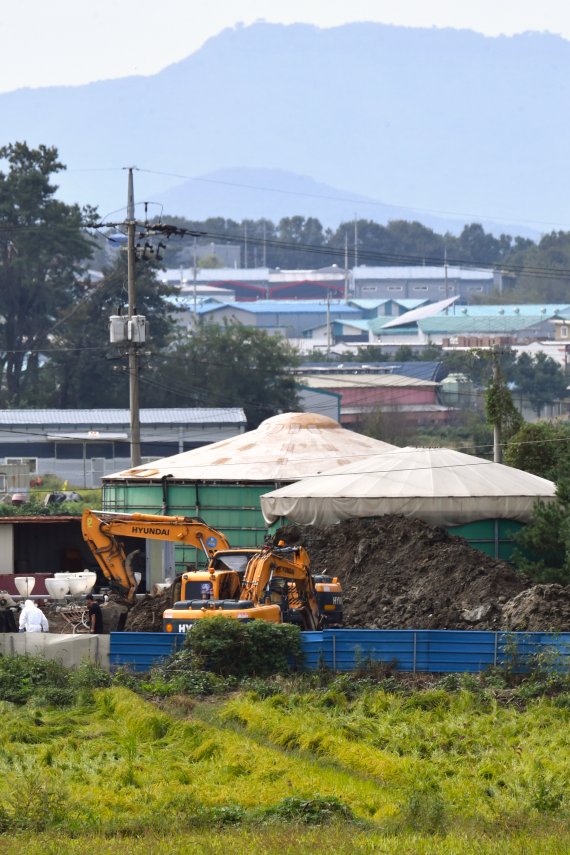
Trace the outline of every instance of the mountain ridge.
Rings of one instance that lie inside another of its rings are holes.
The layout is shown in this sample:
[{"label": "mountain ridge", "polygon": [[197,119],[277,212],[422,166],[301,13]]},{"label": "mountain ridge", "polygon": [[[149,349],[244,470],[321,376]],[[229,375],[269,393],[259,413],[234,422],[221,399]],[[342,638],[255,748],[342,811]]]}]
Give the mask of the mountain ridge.
[{"label": "mountain ridge", "polygon": [[118,208],[126,195],[120,168],[135,163],[148,172],[137,177],[137,197],[167,192],[172,182],[159,173],[207,175],[222,169],[278,169],[354,195],[368,197],[398,209],[458,212],[453,218],[472,221],[471,211],[482,212],[486,221],[536,223],[536,231],[565,226],[569,182],[565,169],[570,123],[566,113],[570,75],[570,43],[559,36],[539,33],[486,37],[468,30],[407,28],[381,24],[357,23],[323,29],[307,24],[259,24],[223,30],[195,52],[153,75],[104,80],[79,86],[24,88],[0,95],[1,143],[25,139],[31,144],[56,145],[69,170],[59,179],[63,199],[99,205],[101,211]]}]

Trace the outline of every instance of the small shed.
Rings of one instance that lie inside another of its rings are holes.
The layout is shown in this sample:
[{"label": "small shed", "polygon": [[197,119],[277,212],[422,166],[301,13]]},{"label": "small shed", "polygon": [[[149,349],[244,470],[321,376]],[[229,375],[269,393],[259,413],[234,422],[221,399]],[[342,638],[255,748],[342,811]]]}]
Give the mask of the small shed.
[{"label": "small shed", "polygon": [[81,517],[69,515],[36,516],[32,515],[0,516],[0,590],[6,590],[12,594],[17,593],[13,580],[16,575],[36,576],[35,594],[47,594],[42,580],[58,572],[76,572],[86,568],[95,569],[97,565],[81,534]]}]

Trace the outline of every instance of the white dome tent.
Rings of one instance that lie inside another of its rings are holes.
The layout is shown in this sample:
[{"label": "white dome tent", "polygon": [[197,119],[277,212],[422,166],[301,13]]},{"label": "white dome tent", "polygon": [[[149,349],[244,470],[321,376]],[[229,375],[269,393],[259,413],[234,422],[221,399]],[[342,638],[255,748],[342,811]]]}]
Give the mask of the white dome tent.
[{"label": "white dome tent", "polygon": [[[260,495],[309,475],[364,459],[395,447],[346,429],[333,419],[319,414],[290,412],[271,417],[247,433],[118,472],[103,479],[103,509],[107,511],[192,516],[202,517],[212,526],[224,532],[233,547],[262,545],[268,533],[260,507]],[[147,550],[148,565],[154,568],[146,577],[161,582],[166,572],[161,568],[175,566],[177,570],[201,559],[192,548],[177,546],[174,557],[154,554],[150,545]]]},{"label": "white dome tent", "polygon": [[295,523],[325,526],[345,519],[393,514],[401,514],[445,527],[458,526],[480,520],[499,519],[527,522],[531,519],[535,500],[552,501],[555,497],[555,483],[514,468],[445,448],[416,448],[408,447],[377,454],[296,482],[261,496],[262,511],[268,526],[284,518]]},{"label": "white dome tent", "polygon": [[163,477],[168,475],[174,480],[186,480],[244,482],[290,482],[321,471],[344,465],[356,460],[368,459],[371,454],[392,450],[395,446],[343,428],[335,419],[313,413],[285,413],[267,419],[256,429],[237,436],[136,467],[106,477],[105,481],[118,482],[125,480],[131,481],[160,482]]}]

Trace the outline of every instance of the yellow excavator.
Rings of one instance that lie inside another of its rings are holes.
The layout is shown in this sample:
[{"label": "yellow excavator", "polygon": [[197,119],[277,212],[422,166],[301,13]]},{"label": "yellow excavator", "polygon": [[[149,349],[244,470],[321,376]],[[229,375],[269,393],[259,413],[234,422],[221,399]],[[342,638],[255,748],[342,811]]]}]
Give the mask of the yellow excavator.
[{"label": "yellow excavator", "polygon": [[186,631],[195,620],[220,614],[239,619],[260,619],[275,622],[294,622],[307,629],[342,623],[342,591],[338,579],[325,575],[311,576],[309,556],[303,546],[286,546],[276,537],[269,539],[264,547],[232,548],[224,534],[210,526],[199,517],[168,516],[137,513],[108,512],[85,509],[82,518],[82,534],[109,584],[130,607],[135,603],[137,583],[133,568],[133,553],[128,554],[120,538],[135,537],[175,542],[195,547],[203,551],[208,560],[207,570],[188,570],[180,576],[180,600],[164,612],[164,630],[168,632]]},{"label": "yellow excavator", "polygon": [[317,630],[323,625],[323,615],[320,610],[315,581],[310,572],[310,559],[303,546],[279,546],[270,541],[250,558],[244,576],[238,602],[214,599],[178,601],[172,608],[165,611],[163,624],[165,632],[186,632],[197,620],[217,616],[245,620],[259,619],[276,623],[294,623],[304,630]]},{"label": "yellow excavator", "polygon": [[213,597],[238,599],[240,591],[240,583],[249,555],[241,557],[238,550],[232,550],[224,534],[210,527],[200,518],[177,516],[168,516],[134,513],[107,512],[85,509],[82,516],[82,534],[111,588],[123,598],[127,605],[134,605],[137,583],[133,568],[133,553],[128,554],[120,538],[133,537],[175,542],[195,547],[203,551],[209,562],[208,570],[183,573],[181,579],[181,596],[199,596],[206,588]]}]

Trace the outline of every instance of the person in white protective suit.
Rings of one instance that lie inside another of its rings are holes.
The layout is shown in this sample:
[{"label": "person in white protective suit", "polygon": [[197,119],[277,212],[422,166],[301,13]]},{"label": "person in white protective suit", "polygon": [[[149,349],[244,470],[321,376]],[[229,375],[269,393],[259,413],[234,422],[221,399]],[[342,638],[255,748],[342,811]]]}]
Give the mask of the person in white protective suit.
[{"label": "person in white protective suit", "polygon": [[47,619],[41,609],[31,600],[26,600],[19,619],[19,628],[21,632],[49,632],[49,625]]}]

